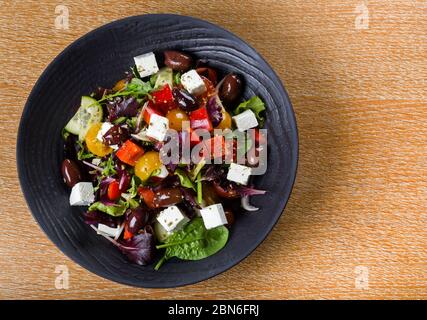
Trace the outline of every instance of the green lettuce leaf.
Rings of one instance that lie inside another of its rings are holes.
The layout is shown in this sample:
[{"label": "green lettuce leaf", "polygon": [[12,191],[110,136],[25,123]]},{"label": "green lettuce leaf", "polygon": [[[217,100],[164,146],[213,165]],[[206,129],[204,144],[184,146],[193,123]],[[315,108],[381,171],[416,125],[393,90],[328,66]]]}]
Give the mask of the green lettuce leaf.
[{"label": "green lettuce leaf", "polygon": [[115,217],[123,215],[127,209],[129,205],[128,203],[121,201],[118,204],[114,205],[106,205],[100,202],[96,202],[91,205],[88,209],[89,211],[93,211],[97,210],[105,213]]},{"label": "green lettuce leaf", "polygon": [[239,104],[239,106],[234,110],[235,115],[239,114],[247,110],[252,110],[255,114],[261,128],[263,126],[265,119],[262,115],[261,117],[261,112],[265,111],[265,105],[263,101],[257,96],[255,96],[250,99]]},{"label": "green lettuce leaf", "polygon": [[196,191],[194,184],[188,176],[182,169],[178,168],[177,168],[174,173],[176,175],[179,177],[181,185],[184,187],[194,189],[192,190]]}]

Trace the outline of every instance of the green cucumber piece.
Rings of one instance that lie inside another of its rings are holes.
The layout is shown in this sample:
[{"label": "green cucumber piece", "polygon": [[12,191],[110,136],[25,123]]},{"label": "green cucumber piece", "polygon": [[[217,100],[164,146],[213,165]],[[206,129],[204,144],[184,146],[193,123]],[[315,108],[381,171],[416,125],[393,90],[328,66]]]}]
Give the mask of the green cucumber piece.
[{"label": "green cucumber piece", "polygon": [[157,74],[157,78],[154,87],[154,89],[157,89],[162,87],[166,84],[170,84],[169,85],[172,90],[173,84],[173,73],[172,69],[168,67],[164,67],[159,70]]},{"label": "green cucumber piece", "polygon": [[159,242],[164,242],[170,235],[171,234],[167,232],[160,223],[156,221],[153,226],[156,237]]},{"label": "green cucumber piece", "polygon": [[75,115],[72,118],[65,127],[65,131],[66,130],[71,133],[79,136],[79,140],[83,141],[85,137],[87,132],[91,125],[102,122],[103,114],[102,107],[93,97],[83,96],[81,100],[81,104]]}]

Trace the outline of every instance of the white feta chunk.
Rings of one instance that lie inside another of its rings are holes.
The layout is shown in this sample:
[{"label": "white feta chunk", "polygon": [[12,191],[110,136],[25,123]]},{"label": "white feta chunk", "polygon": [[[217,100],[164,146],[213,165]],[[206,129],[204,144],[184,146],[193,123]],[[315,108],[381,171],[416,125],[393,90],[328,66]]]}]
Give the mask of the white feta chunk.
[{"label": "white feta chunk", "polygon": [[159,178],[165,178],[169,175],[169,171],[167,170],[166,166],[162,164],[160,168],[159,169],[159,173],[155,175],[152,175]]},{"label": "white feta chunk", "polygon": [[193,69],[181,75],[181,82],[185,89],[191,94],[196,96],[199,95],[203,94],[206,90],[206,86],[203,80],[196,70]]},{"label": "white feta chunk", "polygon": [[105,123],[102,123],[101,127],[97,134],[97,140],[100,140],[98,141],[103,142],[103,136],[108,132],[109,128],[110,130],[113,126],[114,125],[108,122],[103,122]]},{"label": "white feta chunk", "polygon": [[102,161],[100,158],[93,158],[95,159],[91,159],[93,160],[91,161],[93,165],[99,166]]},{"label": "white feta chunk", "polygon": [[201,209],[200,212],[201,215],[206,229],[210,229],[227,224],[227,220],[225,214],[225,213],[221,204],[215,204]]},{"label": "white feta chunk", "polygon": [[227,179],[231,181],[245,185],[248,183],[249,178],[251,174],[251,168],[246,166],[233,163],[231,163],[227,175]]},{"label": "white feta chunk", "polygon": [[177,231],[181,229],[189,220],[190,222],[189,218],[182,213],[177,206],[171,206],[160,212],[156,219],[163,227],[167,232]]},{"label": "white feta chunk", "polygon": [[251,110],[247,110],[239,114],[232,117],[239,131],[245,131],[247,130],[258,126],[258,122],[255,113]]},{"label": "white feta chunk", "polygon": [[87,206],[91,204],[95,199],[93,186],[91,182],[79,182],[73,186],[70,196],[70,205],[73,206]]},{"label": "white feta chunk", "polygon": [[156,140],[160,141],[164,141],[166,135],[169,128],[169,120],[165,117],[156,114],[152,114],[150,118],[150,122],[148,128],[145,135]]},{"label": "white feta chunk", "polygon": [[120,235],[123,229],[120,225],[115,228],[112,228],[106,225],[99,223],[97,228],[97,232],[98,234],[102,234],[117,239]]},{"label": "white feta chunk", "polygon": [[151,141],[149,137],[147,137],[146,132],[147,131],[146,129],[142,129],[141,131],[136,134],[131,134],[132,137],[137,140],[142,141],[147,141],[147,142]]},{"label": "white feta chunk", "polygon": [[159,70],[155,56],[153,52],[150,52],[134,57],[135,64],[137,69],[139,73],[142,78],[152,75],[158,72]]}]

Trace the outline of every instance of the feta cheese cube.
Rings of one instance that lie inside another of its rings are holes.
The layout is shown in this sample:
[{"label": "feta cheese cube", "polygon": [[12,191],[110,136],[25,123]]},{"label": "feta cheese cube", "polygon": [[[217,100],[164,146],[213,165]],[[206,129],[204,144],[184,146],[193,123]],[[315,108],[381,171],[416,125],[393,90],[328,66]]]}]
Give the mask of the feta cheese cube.
[{"label": "feta cheese cube", "polygon": [[109,129],[113,127],[113,124],[112,124],[108,122],[103,122],[105,123],[102,123],[101,127],[97,134],[97,140],[103,142],[103,136],[107,133]]},{"label": "feta cheese cube", "polygon": [[159,171],[161,171],[158,174],[154,175],[155,177],[162,178],[162,179],[167,177],[169,175],[169,171],[167,170],[166,166],[162,164]]},{"label": "feta cheese cube", "polygon": [[159,70],[154,53],[150,52],[134,57],[135,64],[137,69],[139,73],[142,78],[152,75],[158,72]]},{"label": "feta cheese cube", "polygon": [[91,182],[80,182],[73,186],[73,187],[71,191],[70,198],[70,205],[73,206],[87,206],[91,204],[95,199],[93,186]]},{"label": "feta cheese cube", "polygon": [[247,110],[239,114],[232,117],[239,131],[245,131],[247,130],[258,126],[258,122],[255,113],[251,110]]},{"label": "feta cheese cube", "polygon": [[146,136],[147,136],[156,140],[160,141],[164,141],[166,135],[169,128],[169,121],[166,117],[160,116],[156,114],[152,114],[150,118],[150,121],[149,126],[146,132]]},{"label": "feta cheese cube", "polygon": [[167,232],[177,231],[181,229],[188,221],[190,221],[188,217],[187,217],[181,212],[177,206],[171,206],[160,212],[156,219],[162,226]]},{"label": "feta cheese cube", "polygon": [[92,159],[91,163],[92,161],[92,165],[93,164],[97,166],[99,166],[102,161],[100,158],[96,158]]},{"label": "feta cheese cube", "polygon": [[249,178],[251,174],[251,169],[252,168],[241,165],[233,163],[231,163],[227,175],[227,179],[231,181],[239,183],[245,185],[248,183]]},{"label": "feta cheese cube", "polygon": [[204,82],[200,75],[198,74],[196,70],[193,69],[181,75],[181,82],[185,89],[191,94],[196,96],[202,94],[206,91],[206,87]]},{"label": "feta cheese cube", "polygon": [[100,223],[98,224],[97,233],[99,234],[108,235],[106,236],[112,237],[116,239],[119,237],[123,229],[120,225],[115,228],[112,228],[106,225]]},{"label": "feta cheese cube", "polygon": [[227,220],[225,214],[225,213],[221,204],[215,204],[201,209],[200,212],[206,229],[210,229],[223,225],[227,224]]}]

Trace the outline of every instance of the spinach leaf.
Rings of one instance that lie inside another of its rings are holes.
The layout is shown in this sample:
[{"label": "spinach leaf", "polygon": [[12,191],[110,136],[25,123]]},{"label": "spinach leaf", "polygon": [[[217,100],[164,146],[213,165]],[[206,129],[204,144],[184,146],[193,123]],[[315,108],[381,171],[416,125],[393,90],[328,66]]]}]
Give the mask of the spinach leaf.
[{"label": "spinach leaf", "polygon": [[263,126],[265,119],[264,117],[259,114],[264,111],[265,107],[264,102],[257,96],[255,96],[250,99],[239,104],[239,105],[235,110],[234,112],[236,115],[241,113],[247,110],[252,110],[255,114],[258,120],[261,128]]},{"label": "spinach leaf", "polygon": [[155,267],[157,271],[164,262],[173,257],[176,257],[183,260],[198,260],[203,259],[216,253],[224,247],[228,240],[229,233],[227,227],[221,226],[208,230],[204,226],[202,218],[195,218],[190,222],[181,230],[174,233],[166,239],[164,244],[156,246],[157,249],[166,248],[165,254]]},{"label": "spinach leaf", "polygon": [[88,209],[89,211],[93,211],[97,210],[105,213],[115,217],[123,215],[127,209],[129,204],[125,202],[121,201],[116,205],[106,205],[101,202],[96,202],[91,205]]},{"label": "spinach leaf", "polygon": [[193,182],[190,179],[183,169],[177,168],[174,173],[174,174],[178,176],[180,181],[181,185],[186,188],[190,188],[196,191],[196,189]]}]

